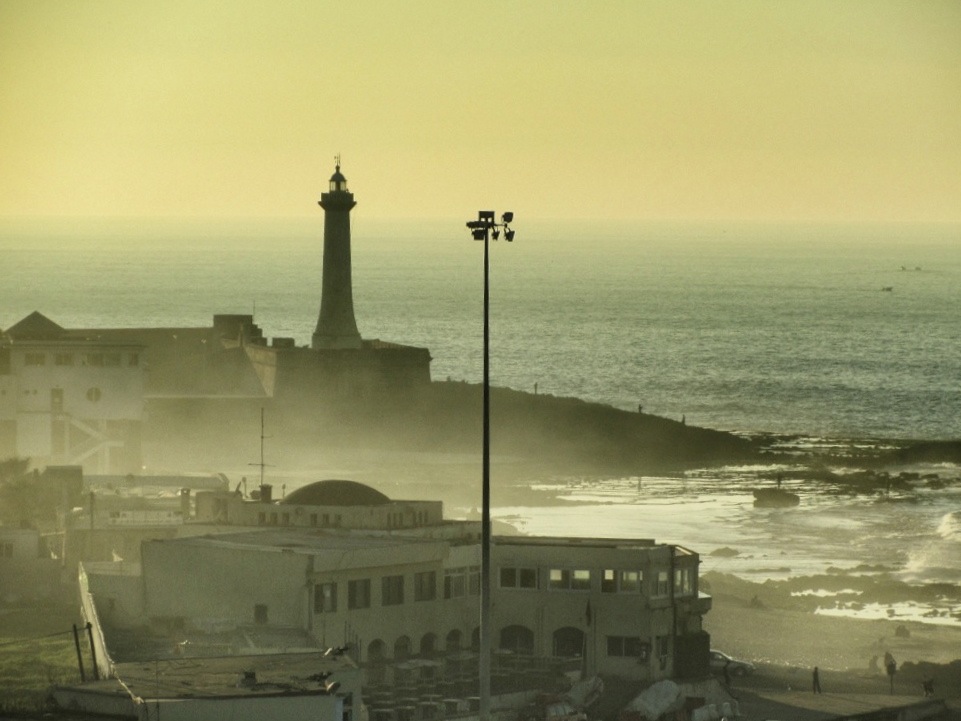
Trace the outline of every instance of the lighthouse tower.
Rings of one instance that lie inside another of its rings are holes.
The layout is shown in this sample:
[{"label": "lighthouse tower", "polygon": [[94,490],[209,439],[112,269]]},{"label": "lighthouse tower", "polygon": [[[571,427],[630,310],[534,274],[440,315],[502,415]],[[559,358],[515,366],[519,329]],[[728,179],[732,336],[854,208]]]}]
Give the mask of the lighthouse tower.
[{"label": "lighthouse tower", "polygon": [[350,235],[350,211],[356,205],[353,194],[348,191],[346,178],[340,173],[339,155],[335,170],[330,179],[330,192],[322,193],[319,205],[325,210],[322,296],[319,318],[311,343],[312,349],[355,349],[363,347],[355,319],[352,298]]}]

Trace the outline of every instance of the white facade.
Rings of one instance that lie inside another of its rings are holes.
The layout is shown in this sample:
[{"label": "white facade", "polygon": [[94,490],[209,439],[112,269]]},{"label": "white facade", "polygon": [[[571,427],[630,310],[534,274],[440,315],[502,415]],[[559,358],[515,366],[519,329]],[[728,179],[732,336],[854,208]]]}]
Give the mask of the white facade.
[{"label": "white facade", "polygon": [[35,312],[0,336],[0,448],[7,454],[31,458],[35,464],[82,465],[89,472],[131,472],[140,466],[140,428],[143,417],[143,390],[144,368],[141,362],[142,347],[138,345],[105,343],[78,337]]},{"label": "white facade", "polygon": [[[378,679],[391,667],[413,658],[440,659],[476,648],[479,600],[480,545],[474,537],[460,540],[421,538],[417,531],[387,532],[314,531],[294,528],[148,542],[143,546],[143,584],[147,616],[196,628],[238,624],[261,624],[302,628],[325,646],[350,644],[352,656]],[[497,539],[492,551],[493,639],[495,648],[518,657],[576,659],[584,671],[649,681],[706,671],[708,640],[700,622],[711,601],[697,593],[698,556],[686,549],[643,541],[591,539],[541,539],[515,537]]]},{"label": "white facade", "polygon": [[195,520],[204,523],[215,523],[242,527],[259,526],[381,530],[438,526],[443,524],[443,504],[438,501],[414,501],[394,500],[376,505],[327,505],[296,503],[285,500],[247,500],[237,491],[202,491],[195,495],[196,503]]}]

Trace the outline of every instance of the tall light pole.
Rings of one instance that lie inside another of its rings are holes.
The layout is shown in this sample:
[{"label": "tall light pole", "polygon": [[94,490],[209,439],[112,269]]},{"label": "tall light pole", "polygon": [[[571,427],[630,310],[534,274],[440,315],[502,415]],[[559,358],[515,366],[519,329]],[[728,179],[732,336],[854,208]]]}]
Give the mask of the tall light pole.
[{"label": "tall light pole", "polygon": [[482,479],[482,549],[481,572],[481,595],[479,667],[480,721],[487,721],[490,717],[491,642],[491,530],[490,507],[490,392],[489,369],[489,245],[491,238],[498,240],[502,231],[506,241],[513,242],[515,232],[508,226],[513,220],[513,212],[504,212],[500,223],[495,222],[495,211],[478,211],[478,220],[466,222],[473,239],[484,243],[483,348],[483,412]]}]

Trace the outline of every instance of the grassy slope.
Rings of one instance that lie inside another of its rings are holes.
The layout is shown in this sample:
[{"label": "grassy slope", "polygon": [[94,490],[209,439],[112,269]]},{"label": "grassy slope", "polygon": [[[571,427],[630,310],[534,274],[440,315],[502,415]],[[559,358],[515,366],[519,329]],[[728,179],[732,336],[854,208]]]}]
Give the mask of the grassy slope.
[{"label": "grassy slope", "polygon": [[[9,608],[0,608],[0,713],[33,712],[42,709],[49,687],[54,684],[74,683],[80,680],[75,646],[72,631],[72,624],[80,625],[76,609],[72,606],[49,604],[36,604]],[[86,671],[90,672],[89,647],[83,646]]]}]

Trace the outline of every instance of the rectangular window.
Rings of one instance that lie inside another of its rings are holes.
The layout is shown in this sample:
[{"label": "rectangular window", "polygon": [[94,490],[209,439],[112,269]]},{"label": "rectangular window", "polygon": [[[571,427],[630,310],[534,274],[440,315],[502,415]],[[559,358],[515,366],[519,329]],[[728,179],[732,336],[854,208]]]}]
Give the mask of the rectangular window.
[{"label": "rectangular window", "polygon": [[642,643],[640,639],[635,637],[607,636],[607,656],[639,658],[643,657],[642,650]]},{"label": "rectangular window", "polygon": [[259,512],[258,515],[258,521],[259,525],[266,525],[266,513],[264,512]]},{"label": "rectangular window", "polygon": [[421,572],[415,573],[414,578],[415,585],[414,596],[414,601],[427,601],[436,599],[436,581],[437,575],[435,571]]},{"label": "rectangular window", "polygon": [[54,357],[55,365],[60,366],[74,366],[74,358],[73,354],[69,353],[57,353]]},{"label": "rectangular window", "polygon": [[591,572],[588,570],[573,570],[571,578],[571,590],[591,590]]},{"label": "rectangular window", "polygon": [[556,590],[591,590],[591,572],[588,570],[551,569],[549,574],[550,582],[550,588]]},{"label": "rectangular window", "polygon": [[605,593],[613,593],[617,591],[617,572],[612,569],[606,569],[602,571],[601,587],[601,591]]},{"label": "rectangular window", "polygon": [[0,545],[0,556],[7,558],[13,558],[13,553],[14,547],[12,543],[4,543]]},{"label": "rectangular window", "polygon": [[642,572],[638,571],[619,571],[619,592],[640,592],[643,578]]},{"label": "rectangular window", "polygon": [[88,353],[86,357],[86,364],[89,366],[102,367],[104,364],[104,353]]},{"label": "rectangular window", "polygon": [[348,581],[348,609],[364,609],[370,607],[370,590],[371,586],[370,579],[360,579]]},{"label": "rectangular window", "polygon": [[500,569],[500,588],[514,588],[537,589],[537,573],[536,569],[528,568],[505,568]]},{"label": "rectangular window", "polygon": [[470,595],[476,596],[480,594],[480,566],[471,566],[468,570],[468,580],[469,584],[468,591]]},{"label": "rectangular window", "polygon": [[260,625],[266,625],[268,622],[268,606],[264,604],[255,604],[254,609],[254,623]]},{"label": "rectangular window", "polygon": [[444,599],[460,598],[467,595],[467,568],[463,568],[445,569],[444,588]]},{"label": "rectangular window", "polygon": [[43,366],[45,363],[45,353],[24,353],[24,366]]},{"label": "rectangular window", "polygon": [[675,595],[684,596],[693,594],[692,572],[690,568],[675,568],[674,591]]},{"label": "rectangular window", "polygon": [[538,589],[538,581],[537,570],[532,568],[523,568],[519,570],[519,580],[521,588],[532,589]]},{"label": "rectangular window", "polygon": [[131,353],[129,357],[129,366],[134,367],[139,365],[139,353]]},{"label": "rectangular window", "polygon": [[337,583],[321,583],[315,584],[314,593],[314,613],[332,613],[337,611]]},{"label": "rectangular window", "polygon": [[311,513],[310,516],[310,525],[315,528],[318,524],[318,514],[316,513]]},{"label": "rectangular window", "polygon": [[667,571],[658,571],[657,573],[656,582],[653,589],[653,596],[667,596],[669,591],[668,585],[669,579],[669,575]]},{"label": "rectangular window", "polygon": [[119,367],[121,364],[121,354],[117,352],[104,353],[104,365],[108,367]]},{"label": "rectangular window", "polygon": [[603,571],[601,586],[602,592],[609,593],[619,592],[624,593],[638,593],[642,592],[643,576],[643,572],[631,570],[629,571],[621,570],[607,569]]},{"label": "rectangular window", "polygon": [[386,576],[382,578],[382,604],[383,606],[404,604],[404,579],[403,575],[393,575],[391,576]]}]

